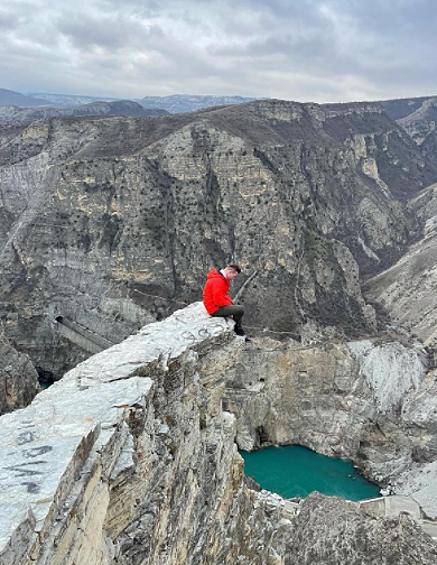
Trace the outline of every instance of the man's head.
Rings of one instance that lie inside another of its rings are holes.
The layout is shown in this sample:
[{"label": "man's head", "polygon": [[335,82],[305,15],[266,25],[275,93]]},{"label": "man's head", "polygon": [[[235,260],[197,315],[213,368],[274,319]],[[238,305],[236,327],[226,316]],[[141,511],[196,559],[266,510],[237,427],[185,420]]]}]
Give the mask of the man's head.
[{"label": "man's head", "polygon": [[241,269],[239,265],[235,264],[230,264],[225,267],[224,272],[227,279],[231,280],[236,277],[240,272],[241,274]]}]

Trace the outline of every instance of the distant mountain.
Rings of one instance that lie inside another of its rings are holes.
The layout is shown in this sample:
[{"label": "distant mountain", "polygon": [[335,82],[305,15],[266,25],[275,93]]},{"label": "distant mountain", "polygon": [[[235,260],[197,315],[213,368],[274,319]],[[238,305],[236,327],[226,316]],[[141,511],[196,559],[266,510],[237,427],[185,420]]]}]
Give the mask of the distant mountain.
[{"label": "distant mountain", "polygon": [[114,102],[100,102],[67,108],[55,108],[51,107],[39,108],[19,108],[15,106],[8,106],[0,107],[0,122],[25,121],[55,117],[103,116],[156,116],[169,114],[165,110],[157,109],[146,109],[137,102],[129,101],[116,101]]},{"label": "distant mountain", "polygon": [[423,97],[400,99],[381,101],[379,102],[383,107],[385,111],[391,119],[395,120],[399,120],[411,114],[420,108],[424,102],[433,96],[426,96]]},{"label": "distant mountain", "polygon": [[48,103],[47,101],[34,97],[26,96],[18,92],[13,91],[5,89],[0,89],[0,106],[7,106],[28,107],[35,107],[47,105]]},{"label": "distant mountain", "polygon": [[426,99],[417,110],[411,114],[397,121],[407,132],[421,148],[426,155],[430,156],[434,153],[437,145],[437,97]]},{"label": "distant mountain", "polygon": [[66,94],[38,93],[29,93],[30,97],[44,100],[45,104],[61,106],[76,106],[98,102],[100,101],[105,102],[110,102],[119,101],[120,99],[111,97],[99,96],[74,95]]},{"label": "distant mountain", "polygon": [[401,127],[408,133],[420,148],[423,155],[434,159],[437,151],[437,96],[428,96],[415,98],[384,101],[380,102],[386,112],[391,118],[396,120]]},{"label": "distant mountain", "polygon": [[190,112],[205,108],[209,108],[218,106],[240,104],[261,99],[259,98],[236,96],[215,96],[193,95],[177,95],[167,96],[147,96],[138,101],[146,108],[162,108],[172,114]]},{"label": "distant mountain", "polygon": [[[231,96],[182,95],[178,94],[169,96],[147,96],[141,99],[132,99],[136,102],[138,102],[146,109],[161,109],[173,114],[178,113],[184,113],[212,107],[245,103],[260,99],[251,97]],[[37,98],[39,100],[44,100],[47,105],[66,106],[70,107],[99,102],[115,102],[120,99],[102,96],[101,97],[93,96],[61,94],[41,93],[31,93],[29,96]]]}]

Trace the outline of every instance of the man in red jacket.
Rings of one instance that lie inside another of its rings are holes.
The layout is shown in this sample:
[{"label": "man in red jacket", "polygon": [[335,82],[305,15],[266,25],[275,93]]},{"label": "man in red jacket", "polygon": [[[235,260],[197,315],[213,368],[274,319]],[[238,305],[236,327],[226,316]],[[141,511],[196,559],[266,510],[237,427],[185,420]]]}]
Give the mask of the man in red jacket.
[{"label": "man in red jacket", "polygon": [[[241,322],[244,312],[244,306],[233,304],[231,297],[227,294],[230,286],[230,282],[241,272],[240,266],[235,264],[229,264],[223,269],[216,268],[210,271],[207,276],[207,280],[203,292],[203,301],[207,311],[211,316],[218,317],[223,317],[232,316],[235,322],[234,332],[240,336],[246,336],[242,327]],[[245,340],[249,341],[247,336]]]}]

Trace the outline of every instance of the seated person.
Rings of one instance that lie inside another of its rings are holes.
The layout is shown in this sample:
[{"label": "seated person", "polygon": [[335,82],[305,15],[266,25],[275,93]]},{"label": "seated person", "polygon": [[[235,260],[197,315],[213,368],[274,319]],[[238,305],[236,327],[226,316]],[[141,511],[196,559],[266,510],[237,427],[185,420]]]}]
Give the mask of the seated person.
[{"label": "seated person", "polygon": [[[203,292],[203,300],[206,310],[211,316],[218,317],[232,317],[235,322],[234,330],[237,335],[242,336],[246,336],[241,324],[242,318],[244,314],[244,306],[233,304],[231,298],[228,294],[230,283],[241,271],[240,265],[234,264],[229,264],[223,269],[217,268],[210,271],[207,276],[207,280]],[[249,342],[249,337],[245,339]]]}]

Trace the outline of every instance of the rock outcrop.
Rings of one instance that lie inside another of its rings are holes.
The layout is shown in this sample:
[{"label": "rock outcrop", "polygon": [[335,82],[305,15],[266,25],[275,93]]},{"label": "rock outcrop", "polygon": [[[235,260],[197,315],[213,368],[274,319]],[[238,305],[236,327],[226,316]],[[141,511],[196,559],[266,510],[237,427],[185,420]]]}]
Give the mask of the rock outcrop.
[{"label": "rock outcrop", "polygon": [[38,373],[27,355],[17,352],[8,341],[3,333],[0,336],[0,415],[27,406],[33,399],[39,390],[38,377]]},{"label": "rock outcrop", "polygon": [[353,558],[364,564],[384,563],[394,559],[403,564],[433,565],[437,555],[436,546],[411,517],[373,518],[356,504],[314,495],[299,505],[263,491],[253,490],[243,474],[242,459],[235,448],[236,417],[222,409],[224,358],[232,365],[230,350],[238,352],[245,344],[234,335],[227,320],[208,318],[201,305],[195,304],[161,322],[142,328],[139,333],[84,362],[42,394],[26,409],[2,416],[0,430],[0,558],[3,565],[105,565],[177,565],[269,564],[308,565],[345,562]]},{"label": "rock outcrop", "polygon": [[230,107],[158,118],[58,119],[36,121],[29,125],[10,124],[1,128],[0,167],[1,216],[0,239],[1,288],[0,317],[17,314],[15,323],[8,324],[8,338],[31,356],[34,363],[59,378],[64,371],[89,355],[59,336],[54,319],[65,316],[110,342],[117,342],[148,322],[164,318],[174,310],[199,298],[205,274],[213,266],[233,259],[243,265],[243,282],[256,268],[260,273],[244,294],[250,325],[282,332],[304,340],[317,334],[359,336],[375,330],[375,312],[362,299],[359,276],[376,272],[393,263],[420,228],[403,201],[437,179],[437,166],[422,157],[415,143],[374,104],[322,105],[274,101],[260,101]]},{"label": "rock outcrop", "polygon": [[302,564],[335,565],[341,563],[367,565],[398,563],[405,565],[430,562],[437,557],[437,547],[431,545],[430,540],[423,537],[416,523],[412,523],[407,514],[383,520],[370,520],[359,511],[357,506],[338,499],[312,495],[301,505],[293,544],[288,559],[284,562],[288,565]]},{"label": "rock outcrop", "polygon": [[434,160],[437,158],[437,97],[426,99],[423,103],[415,112],[399,120],[399,123],[412,138],[421,148],[423,154]]},{"label": "rock outcrop", "polygon": [[317,452],[350,460],[368,476],[385,486],[390,485],[397,492],[410,495],[419,502],[430,516],[437,517],[437,499],[429,493],[437,486],[437,477],[433,462],[437,456],[437,417],[434,404],[437,388],[434,371],[427,372],[427,355],[419,344],[401,343],[392,336],[373,340],[344,343],[330,343],[306,348],[296,345],[282,345],[269,340],[257,339],[254,346],[235,351],[223,349],[223,359],[234,358],[230,368],[226,365],[222,374],[227,383],[224,407],[237,416],[237,442],[240,448],[249,451],[260,446],[296,444],[305,446]]}]

